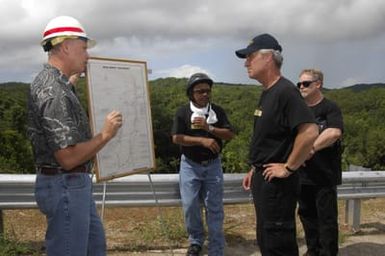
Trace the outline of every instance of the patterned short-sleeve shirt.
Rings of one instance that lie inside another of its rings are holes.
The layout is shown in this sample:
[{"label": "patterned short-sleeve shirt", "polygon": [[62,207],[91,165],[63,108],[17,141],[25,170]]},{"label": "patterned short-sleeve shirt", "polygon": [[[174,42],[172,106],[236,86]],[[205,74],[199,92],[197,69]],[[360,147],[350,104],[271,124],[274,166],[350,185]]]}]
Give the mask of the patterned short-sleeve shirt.
[{"label": "patterned short-sleeve shirt", "polygon": [[54,156],[54,152],[72,145],[89,140],[91,135],[87,116],[75,92],[73,87],[66,76],[53,66],[46,64],[42,70],[31,84],[28,102],[28,135],[32,143],[35,161],[36,166],[43,166],[41,165],[56,167],[60,166],[57,162]]}]

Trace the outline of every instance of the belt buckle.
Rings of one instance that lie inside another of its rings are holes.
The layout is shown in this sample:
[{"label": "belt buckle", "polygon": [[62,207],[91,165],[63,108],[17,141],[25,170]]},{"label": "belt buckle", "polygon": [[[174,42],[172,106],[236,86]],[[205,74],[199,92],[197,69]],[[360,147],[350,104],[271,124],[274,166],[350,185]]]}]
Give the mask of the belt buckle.
[{"label": "belt buckle", "polygon": [[261,172],[259,171],[263,171],[263,169],[264,169],[262,164],[253,164],[251,165],[254,173]]},{"label": "belt buckle", "polygon": [[204,166],[206,166],[212,161],[209,159],[207,160],[201,161],[200,164]]},{"label": "belt buckle", "polygon": [[37,174],[48,175],[55,175],[63,173],[63,171],[62,169],[57,167],[53,167],[39,166],[40,167],[36,167]]}]

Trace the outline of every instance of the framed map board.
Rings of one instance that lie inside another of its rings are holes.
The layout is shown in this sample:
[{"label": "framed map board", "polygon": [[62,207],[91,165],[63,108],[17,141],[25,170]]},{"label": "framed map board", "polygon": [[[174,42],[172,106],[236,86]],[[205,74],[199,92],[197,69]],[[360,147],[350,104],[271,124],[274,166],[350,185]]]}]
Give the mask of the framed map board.
[{"label": "framed map board", "polygon": [[88,60],[87,71],[87,82],[90,122],[92,132],[95,135],[101,131],[103,127],[105,118],[107,114],[114,110],[121,112],[123,117],[123,124],[115,137],[108,143],[104,147],[97,155],[95,161],[95,166],[96,178],[98,182],[149,170],[155,168],[155,159],[149,95],[146,62],[104,58],[92,57]]}]

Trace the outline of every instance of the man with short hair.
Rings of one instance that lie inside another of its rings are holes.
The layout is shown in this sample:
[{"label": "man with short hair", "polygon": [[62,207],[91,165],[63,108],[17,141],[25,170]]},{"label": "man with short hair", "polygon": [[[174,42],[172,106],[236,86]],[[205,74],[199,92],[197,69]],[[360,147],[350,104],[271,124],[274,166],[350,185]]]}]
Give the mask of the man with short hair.
[{"label": "man with short hair", "polygon": [[323,96],[322,90],[324,77],[322,71],[315,69],[304,69],[300,74],[297,86],[308,105],[314,114],[318,125],[320,134],[315,141],[307,161],[299,169],[301,189],[298,213],[304,229],[307,248],[306,256],[334,256],[338,254],[338,222],[337,185],[341,184],[342,177],[341,164],[341,140],[343,129],[343,120],[341,111],[337,104]]},{"label": "man with short hair", "polygon": [[209,239],[208,252],[209,256],[220,256],[224,255],[224,248],[225,242],[223,228],[224,213],[223,206],[223,174],[220,157],[219,155],[222,149],[222,140],[231,140],[234,136],[231,125],[223,109],[210,101],[213,80],[203,73],[195,73],[189,78],[186,91],[190,101],[178,109],[175,116],[172,129],[172,138],[173,142],[180,145],[182,154],[180,165],[180,190],[186,228],[189,236],[190,246],[187,252],[187,256],[199,256],[204,242],[204,229],[201,214],[201,202],[203,202],[206,212],[206,221],[208,228],[208,235]]},{"label": "man with short hair", "polygon": [[113,111],[107,115],[102,131],[92,138],[87,116],[80,103],[75,91],[74,84],[79,74],[85,71],[88,58],[87,48],[94,43],[87,35],[81,24],[74,17],[64,16],[59,16],[49,22],[44,31],[42,43],[44,51],[48,52],[48,63],[44,65],[44,69],[36,76],[30,87],[28,103],[28,135],[32,143],[37,173],[35,188],[35,198],[41,212],[46,215],[47,225],[45,240],[46,251],[48,256],[102,256],[106,255],[106,241],[102,223],[97,213],[92,191],[92,185],[90,161],[103,146],[114,137],[122,124],[122,117],[119,112]]},{"label": "man with short hair", "polygon": [[249,162],[251,166],[250,170],[243,180],[243,187],[248,191],[251,187],[257,218],[257,239],[262,255],[298,255],[298,249],[296,237],[295,211],[299,185],[299,179],[297,170],[305,161],[318,134],[318,129],[311,111],[306,105],[298,91],[292,83],[281,75],[280,69],[283,61],[281,46],[275,38],[269,34],[262,34],[255,37],[246,48],[236,51],[237,57],[246,59],[245,64],[249,77],[262,83],[263,90],[257,108],[254,112],[254,129],[250,145]]}]

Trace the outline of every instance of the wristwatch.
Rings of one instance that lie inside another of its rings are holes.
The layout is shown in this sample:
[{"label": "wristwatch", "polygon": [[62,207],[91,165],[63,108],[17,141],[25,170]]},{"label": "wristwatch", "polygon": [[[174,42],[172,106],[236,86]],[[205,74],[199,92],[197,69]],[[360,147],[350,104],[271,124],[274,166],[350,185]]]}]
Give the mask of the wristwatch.
[{"label": "wristwatch", "polygon": [[294,170],[290,168],[289,167],[286,163],[284,166],[287,171],[291,174],[292,174],[297,170]]},{"label": "wristwatch", "polygon": [[209,132],[213,132],[215,128],[214,126],[210,125],[208,127]]}]

